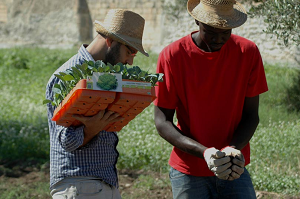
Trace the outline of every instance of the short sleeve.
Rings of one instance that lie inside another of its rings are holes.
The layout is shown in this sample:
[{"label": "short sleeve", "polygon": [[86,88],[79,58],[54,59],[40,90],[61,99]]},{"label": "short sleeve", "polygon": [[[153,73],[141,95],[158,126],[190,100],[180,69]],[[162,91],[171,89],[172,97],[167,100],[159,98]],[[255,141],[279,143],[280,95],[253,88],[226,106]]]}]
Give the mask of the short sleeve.
[{"label": "short sleeve", "polygon": [[261,56],[257,46],[255,46],[254,52],[252,58],[252,68],[248,82],[246,94],[246,97],[253,97],[265,92],[268,91],[268,88],[265,73]]},{"label": "short sleeve", "polygon": [[171,109],[175,109],[177,106],[178,98],[177,96],[172,73],[170,63],[166,55],[167,53],[163,51],[162,51],[159,56],[157,64],[157,73],[162,73],[164,74],[163,78],[163,82],[158,82],[158,86],[156,86],[155,90],[157,98],[154,102],[154,105],[164,108]]}]

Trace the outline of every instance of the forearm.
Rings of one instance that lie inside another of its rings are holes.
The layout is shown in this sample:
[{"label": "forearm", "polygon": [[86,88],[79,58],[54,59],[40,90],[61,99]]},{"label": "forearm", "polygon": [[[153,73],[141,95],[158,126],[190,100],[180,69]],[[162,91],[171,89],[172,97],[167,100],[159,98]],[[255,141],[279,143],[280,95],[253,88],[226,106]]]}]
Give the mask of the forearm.
[{"label": "forearm", "polygon": [[[175,110],[170,110],[164,109],[157,107],[155,107],[155,124],[158,132],[162,138],[163,138],[175,147],[185,152],[200,158],[203,158],[203,154],[204,150],[208,147],[206,147],[202,145],[198,142],[188,137],[179,129],[171,122],[173,117],[173,111]],[[165,113],[162,112],[165,111]]]},{"label": "forearm", "polygon": [[249,142],[254,134],[259,122],[259,118],[258,115],[245,115],[240,122],[236,130],[230,143],[230,146],[235,146],[235,148],[240,150],[244,148]]},{"label": "forearm", "polygon": [[82,146],[84,139],[83,126],[79,127],[68,127],[57,126],[56,130],[58,131],[58,140],[61,146],[67,151],[73,151],[77,149]]},{"label": "forearm", "polygon": [[99,134],[100,131],[91,132],[87,127],[84,127],[83,132],[84,133],[84,137],[82,145],[79,147],[83,147],[84,146],[92,140],[95,136]]},{"label": "forearm", "polygon": [[203,153],[206,148],[207,148],[196,141],[184,135],[175,125],[168,121],[167,120],[164,124],[158,125],[157,124],[157,129],[161,137],[177,148],[185,152],[200,158],[203,158]]}]

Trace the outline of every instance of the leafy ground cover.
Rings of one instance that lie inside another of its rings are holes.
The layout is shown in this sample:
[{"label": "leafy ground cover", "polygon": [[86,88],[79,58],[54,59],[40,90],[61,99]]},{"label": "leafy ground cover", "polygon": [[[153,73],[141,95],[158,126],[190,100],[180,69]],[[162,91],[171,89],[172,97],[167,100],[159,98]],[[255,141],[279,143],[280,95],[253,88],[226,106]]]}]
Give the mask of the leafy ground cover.
[{"label": "leafy ground cover", "polygon": [[[0,54],[0,110],[0,199],[19,198],[49,198],[49,175],[48,171],[49,147],[49,139],[47,123],[46,108],[42,103],[44,96],[46,84],[50,76],[58,67],[72,56],[77,50],[20,49],[1,49]],[[261,198],[295,198],[300,195],[300,144],[300,123],[299,114],[295,111],[288,111],[286,103],[286,91],[292,83],[292,79],[297,73],[296,69],[284,67],[266,65],[266,71],[269,87],[269,91],[261,96],[260,116],[261,122],[251,142],[252,161],[248,168],[251,174],[255,188],[259,193]],[[171,191],[168,176],[169,167],[167,163],[172,146],[159,137],[154,126],[153,115],[153,105],[151,105],[119,133],[120,139],[118,148],[120,156],[117,166],[120,171],[120,189],[124,198],[171,198]],[[150,59],[140,55],[136,56],[135,64],[147,71],[155,73],[157,54],[150,53]]]}]

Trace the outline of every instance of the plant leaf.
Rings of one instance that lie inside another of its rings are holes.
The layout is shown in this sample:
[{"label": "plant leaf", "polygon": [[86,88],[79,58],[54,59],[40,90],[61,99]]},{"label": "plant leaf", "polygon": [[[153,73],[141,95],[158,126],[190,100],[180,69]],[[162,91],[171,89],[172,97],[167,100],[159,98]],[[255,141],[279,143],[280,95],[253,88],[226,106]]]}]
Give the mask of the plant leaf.
[{"label": "plant leaf", "polygon": [[56,74],[54,74],[56,77],[64,81],[63,76]]},{"label": "plant leaf", "polygon": [[89,66],[94,67],[95,65],[96,64],[92,61],[88,61],[88,63],[87,63]]},{"label": "plant leaf", "polygon": [[52,101],[48,99],[44,99],[46,100],[43,100],[43,104],[47,104],[52,102]]},{"label": "plant leaf", "polygon": [[67,74],[63,72],[59,72],[59,73],[61,76],[65,76]]},{"label": "plant leaf", "polygon": [[108,65],[104,68],[104,72],[109,72],[111,69]]},{"label": "plant leaf", "polygon": [[54,88],[56,88],[60,89],[61,88],[59,84],[58,83],[54,85]]},{"label": "plant leaf", "polygon": [[117,73],[119,73],[121,68],[120,65],[114,65],[113,70]]},{"label": "plant leaf", "polygon": [[53,88],[52,91],[56,94],[61,94],[61,90],[57,88]]},{"label": "plant leaf", "polygon": [[104,72],[104,68],[100,67],[98,68],[98,72]]},{"label": "plant leaf", "polygon": [[63,77],[65,81],[70,81],[75,80],[73,76],[71,75],[67,75],[63,76]]},{"label": "plant leaf", "polygon": [[88,67],[88,64],[86,63],[84,63],[81,65],[83,70],[85,71]]},{"label": "plant leaf", "polygon": [[75,74],[76,73],[82,80],[83,77],[82,72],[78,69],[79,68],[73,67],[72,68]]}]

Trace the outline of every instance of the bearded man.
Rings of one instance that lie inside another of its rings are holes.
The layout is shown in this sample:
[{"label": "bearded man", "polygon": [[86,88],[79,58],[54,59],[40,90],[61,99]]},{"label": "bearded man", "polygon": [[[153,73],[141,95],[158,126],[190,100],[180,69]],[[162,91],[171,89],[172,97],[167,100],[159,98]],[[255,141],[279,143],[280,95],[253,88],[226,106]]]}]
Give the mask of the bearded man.
[{"label": "bearded man", "polygon": [[[91,117],[86,117],[82,115],[76,115],[72,116],[84,124],[78,127],[65,127],[57,125],[52,119],[55,108],[50,103],[47,105],[48,111],[48,118],[50,138],[50,193],[53,199],[66,198],[99,199],[106,199],[108,198],[117,199],[121,198],[118,188],[118,182],[116,165],[119,154],[116,148],[118,141],[118,137],[116,132],[107,132],[102,130],[109,124],[123,119],[118,114],[111,111],[102,110],[97,114]],[[109,63],[113,65],[120,63],[132,65],[135,56],[138,51],[148,57],[149,55],[144,50],[142,44],[142,38],[145,21],[143,17],[131,11],[122,9],[113,9],[108,12],[103,23],[95,20],[95,28],[98,34],[89,45],[82,45],[76,55],[75,55],[54,72],[49,81],[46,88],[46,99],[53,100],[53,86],[60,81],[54,74],[65,71],[78,64],[81,65],[85,61],[94,61],[101,60],[105,63]]]}]

